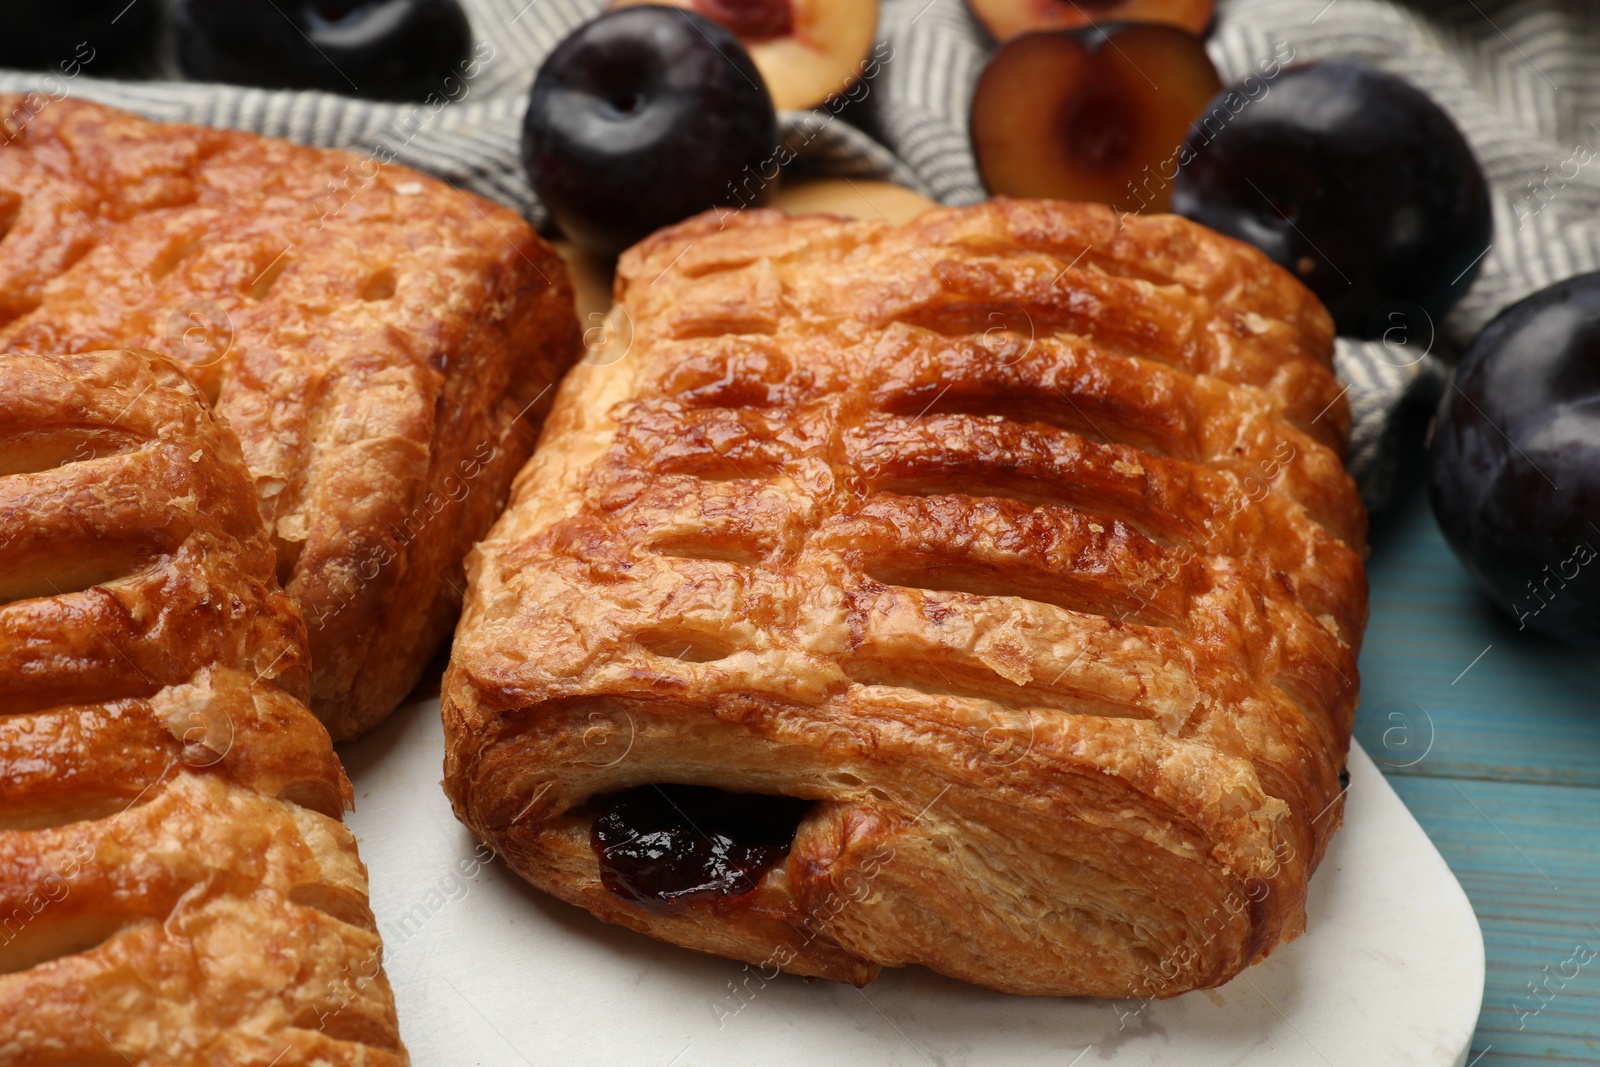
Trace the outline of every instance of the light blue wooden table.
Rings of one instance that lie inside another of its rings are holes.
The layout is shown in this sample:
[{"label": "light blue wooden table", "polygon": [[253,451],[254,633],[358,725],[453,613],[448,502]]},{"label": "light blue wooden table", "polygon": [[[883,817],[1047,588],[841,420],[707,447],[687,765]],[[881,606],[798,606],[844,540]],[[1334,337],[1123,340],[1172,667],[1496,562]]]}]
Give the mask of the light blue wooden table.
[{"label": "light blue wooden table", "polygon": [[1426,497],[1420,438],[1426,415],[1408,419],[1405,460],[1395,501],[1374,516],[1369,574],[1372,588],[1371,616],[1361,661],[1362,697],[1355,733],[1431,837],[1467,892],[1483,928],[1488,959],[1484,1004],[1470,1058],[1475,1067],[1542,1062],[1600,1064],[1600,658],[1521,632],[1486,601],[1441,537]]}]

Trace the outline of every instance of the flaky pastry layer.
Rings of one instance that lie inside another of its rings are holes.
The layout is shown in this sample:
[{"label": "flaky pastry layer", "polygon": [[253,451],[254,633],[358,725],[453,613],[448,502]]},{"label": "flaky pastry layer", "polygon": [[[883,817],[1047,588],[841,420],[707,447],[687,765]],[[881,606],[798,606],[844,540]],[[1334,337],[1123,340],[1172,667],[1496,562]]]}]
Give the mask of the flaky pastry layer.
[{"label": "flaky pastry layer", "polygon": [[[1123,218],[1099,206],[1004,200],[924,215],[905,227],[761,212],[695,219],[652,236],[621,257],[611,332],[565,382],[537,453],[518,478],[510,507],[469,562],[470,591],[444,686],[447,788],[459,816],[533,883],[600,916],[673,942],[799,973],[863,982],[881,967],[916,963],[998,989],[1025,993],[1164,996],[1223,983],[1304,929],[1307,882],[1339,821],[1365,611],[1364,511],[1340,460],[1349,417],[1331,369],[1332,324],[1312,294],[1254,250],[1172,216]],[[785,859],[746,894],[646,907],[606,890],[591,837],[597,795],[668,782],[812,800]]]},{"label": "flaky pastry layer", "polygon": [[527,457],[556,382],[580,347],[569,284],[559,257],[513,212],[377,157],[319,150],[240,132],[151,122],[99,105],[66,99],[34,112],[1,94],[0,214],[0,350],[55,353],[131,346],[163,352],[186,366],[239,436],[277,557],[280,582],[303,610],[313,654],[312,706],[337,739],[355,736],[379,722],[411,689],[455,618],[463,585],[461,557],[498,514],[512,476]]},{"label": "flaky pastry layer", "polygon": [[254,484],[235,439],[180,367],[155,354],[120,351],[64,355],[0,354],[0,740],[0,1067],[327,1064],[375,1066],[406,1064],[355,839],[340,821],[352,793],[326,730],[305,705],[310,664],[304,623],[274,577],[276,558],[261,521]]}]

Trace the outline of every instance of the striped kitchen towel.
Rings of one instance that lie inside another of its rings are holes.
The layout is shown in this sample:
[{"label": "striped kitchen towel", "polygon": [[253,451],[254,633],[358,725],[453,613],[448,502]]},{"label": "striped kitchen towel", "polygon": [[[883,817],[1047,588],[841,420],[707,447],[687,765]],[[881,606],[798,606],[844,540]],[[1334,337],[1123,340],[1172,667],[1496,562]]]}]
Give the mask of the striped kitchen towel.
[{"label": "striped kitchen towel", "polygon": [[[1472,291],[1442,324],[1408,323],[1381,342],[1340,342],[1337,361],[1356,418],[1349,462],[1371,503],[1384,498],[1393,464],[1392,424],[1403,397],[1443,381],[1441,357],[1459,349],[1505,304],[1566,275],[1596,269],[1600,242],[1600,168],[1591,168],[1600,137],[1600,7],[1551,0],[1223,0],[1208,47],[1226,82],[1238,80],[1272,59],[1342,57],[1368,61],[1411,80],[1447,108],[1473,144],[1494,188],[1495,236]],[[0,89],[99,100],[155,118],[242,128],[312,144],[381,154],[514,206],[539,225],[546,220],[522,173],[517,146],[528,87],[543,57],[572,29],[599,11],[605,0],[467,0],[477,43],[466,77],[449,81],[425,104],[376,103],[314,92],[277,92],[178,81],[168,41],[148,62],[144,80],[98,78],[93,60],[49,73],[0,72]],[[882,0],[876,74],[868,89],[813,111],[785,113],[782,130],[797,170],[899,181],[949,204],[971,203],[985,196],[969,146],[968,114],[973,86],[993,44],[959,0]]]}]

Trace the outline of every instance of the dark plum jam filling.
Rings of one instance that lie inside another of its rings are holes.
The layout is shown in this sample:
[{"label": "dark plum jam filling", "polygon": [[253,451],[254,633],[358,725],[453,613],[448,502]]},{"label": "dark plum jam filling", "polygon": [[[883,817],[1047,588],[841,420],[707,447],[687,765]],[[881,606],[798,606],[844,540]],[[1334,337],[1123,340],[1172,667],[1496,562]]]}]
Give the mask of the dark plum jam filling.
[{"label": "dark plum jam filling", "polygon": [[763,875],[787,854],[810,802],[789,797],[734,793],[710,787],[679,785],[649,785],[593,799],[588,807],[596,813],[590,840],[599,860],[602,882],[608,891],[627,900],[657,907],[685,899],[707,897],[733,898],[752,891]]}]

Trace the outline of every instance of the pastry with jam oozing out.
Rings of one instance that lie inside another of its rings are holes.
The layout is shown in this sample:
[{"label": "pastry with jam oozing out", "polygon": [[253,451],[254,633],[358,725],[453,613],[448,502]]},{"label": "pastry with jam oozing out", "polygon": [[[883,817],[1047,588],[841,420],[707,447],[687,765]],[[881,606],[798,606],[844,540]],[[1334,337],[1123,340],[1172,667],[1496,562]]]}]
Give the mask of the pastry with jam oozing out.
[{"label": "pastry with jam oozing out", "polygon": [[1125,216],[1095,204],[996,200],[973,208],[932,210],[901,225],[761,211],[704,215],[656,233],[620,256],[613,318],[631,326],[631,344],[607,347],[571,372],[508,508],[471,558],[467,599],[443,687],[447,791],[460,818],[531,883],[604,919],[676,944],[802,975],[865,983],[885,967],[919,964],[1002,991],[1051,995],[1164,996],[1222,984],[1304,929],[1307,884],[1338,824],[1366,610],[1365,513],[1342,461],[1350,414],[1331,366],[1333,323],[1312,293],[1255,249],[1173,216]]}]

